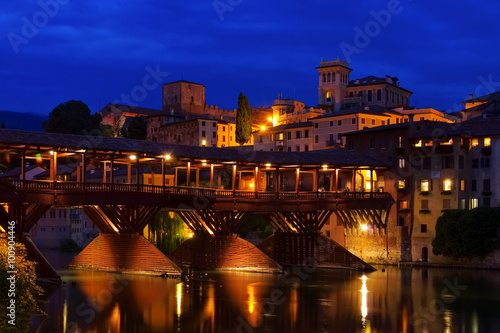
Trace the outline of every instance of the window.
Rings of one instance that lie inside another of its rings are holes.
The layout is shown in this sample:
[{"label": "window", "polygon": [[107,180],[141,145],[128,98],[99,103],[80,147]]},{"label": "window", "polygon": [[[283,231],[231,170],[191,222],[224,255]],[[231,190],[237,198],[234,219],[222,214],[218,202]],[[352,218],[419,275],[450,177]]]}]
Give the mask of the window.
[{"label": "window", "polygon": [[206,132],[204,131],[202,131],[202,137],[206,137]]},{"label": "window", "polygon": [[420,232],[422,233],[426,233],[427,231],[427,224],[421,224],[420,228],[421,226],[421,228]]},{"label": "window", "polygon": [[323,83],[327,82],[326,81],[326,75],[324,72],[322,76],[323,76]]},{"label": "window", "polygon": [[400,201],[400,209],[408,209],[408,202],[407,200],[404,200]]},{"label": "window", "polygon": [[330,121],[329,124],[330,127],[333,127],[334,126],[334,122],[332,121]]},{"label": "window", "polygon": [[464,167],[464,156],[459,156],[459,169],[463,169]]},{"label": "window", "polygon": [[421,200],[421,209],[424,210],[428,210],[429,208],[428,203],[428,199],[425,199]]},{"label": "window", "polygon": [[223,135],[222,140],[224,143],[226,140],[226,139],[225,135]]},{"label": "window", "polygon": [[401,189],[405,189],[406,186],[404,178],[403,180],[398,180],[398,185],[397,185],[398,187],[396,188]]},{"label": "window", "polygon": [[483,179],[483,191],[491,191],[490,182],[491,184],[490,179]]},{"label": "window", "polygon": [[460,181],[460,191],[465,191],[465,181],[466,180],[462,179]]},{"label": "window", "polygon": [[431,189],[430,188],[429,180],[422,180],[421,183],[421,191],[423,192],[427,192]]},{"label": "window", "polygon": [[472,181],[471,179],[471,191],[477,191],[477,182],[474,178]]},{"label": "window", "polygon": [[338,120],[337,122],[337,126],[341,126],[342,124],[342,120]]},{"label": "window", "polygon": [[296,131],[296,139],[300,139],[302,136],[302,132],[300,131]]},{"label": "window", "polygon": [[375,119],[372,119],[371,122],[372,125],[375,125],[376,123]]},{"label": "window", "polygon": [[317,135],[315,135],[315,143],[318,143],[319,141],[319,136]]},{"label": "window", "polygon": [[384,126],[385,125],[385,121],[381,121],[381,125]]},{"label": "window", "polygon": [[454,156],[442,156],[442,167],[443,169],[447,169],[454,168]]},{"label": "window", "polygon": [[371,102],[372,100],[372,90],[368,90],[368,102]]},{"label": "window", "polygon": [[304,138],[308,138],[309,136],[309,130],[305,129],[307,130],[304,130]]},{"label": "window", "polygon": [[382,97],[381,99],[381,89],[378,89],[377,92],[377,101],[381,101]]},{"label": "window", "polygon": [[292,136],[292,132],[287,132],[287,139],[290,140],[291,140]]},{"label": "window", "polygon": [[352,118],[351,120],[351,124],[356,124],[356,118]]},{"label": "window", "polygon": [[314,126],[314,128],[318,128],[319,123],[315,123]]},{"label": "window", "polygon": [[216,138],[216,132],[212,132],[212,137],[215,138]]},{"label": "window", "polygon": [[400,158],[398,164],[400,169],[401,168],[405,168],[405,160],[404,158]]},{"label": "window", "polygon": [[451,199],[443,199],[443,210],[450,209],[451,205]]},{"label": "window", "polygon": [[205,121],[202,121],[201,124],[201,126],[205,126]]},{"label": "window", "polygon": [[361,124],[365,124],[366,123],[366,119],[365,118],[361,118]]},{"label": "window", "polygon": [[477,198],[474,198],[470,199],[470,204],[469,209],[473,209],[478,207],[479,200]]},{"label": "window", "polygon": [[331,81],[331,77],[330,73],[327,73],[327,82],[330,82]]},{"label": "window", "polygon": [[487,137],[488,138],[484,138],[484,146],[486,147],[491,145],[491,138]]},{"label": "window", "polygon": [[479,142],[478,138],[473,138],[471,142],[471,144],[474,148],[474,146],[478,146]]},{"label": "window", "polygon": [[353,151],[354,149],[354,143],[353,141],[349,141],[348,145],[348,149],[349,151]]},{"label": "window", "polygon": [[476,159],[472,159],[472,168],[478,168],[479,166],[479,160],[477,157]]},{"label": "window", "polygon": [[287,150],[289,152],[293,151],[292,150],[292,147],[288,147]]},{"label": "window", "polygon": [[490,159],[488,158],[481,158],[480,163],[481,161],[481,168],[489,168],[490,166]]},{"label": "window", "polygon": [[305,145],[304,147],[304,151],[309,151],[309,145]]},{"label": "window", "polygon": [[483,206],[491,207],[489,206],[491,206],[491,202],[490,198],[483,198]]},{"label": "window", "polygon": [[214,122],[212,123],[213,127],[216,127],[218,125],[216,124],[218,123]]},{"label": "window", "polygon": [[443,182],[443,190],[446,191],[451,191],[452,189],[452,183],[451,179],[445,179]]},{"label": "window", "polygon": [[296,147],[296,151],[299,152],[300,152],[300,146],[297,145]]}]

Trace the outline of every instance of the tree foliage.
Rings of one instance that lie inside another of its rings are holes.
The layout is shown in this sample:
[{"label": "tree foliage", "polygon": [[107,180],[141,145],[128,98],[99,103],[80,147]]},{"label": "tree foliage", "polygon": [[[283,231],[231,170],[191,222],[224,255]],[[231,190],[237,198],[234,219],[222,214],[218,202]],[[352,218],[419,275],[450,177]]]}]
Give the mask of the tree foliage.
[{"label": "tree foliage", "polygon": [[16,253],[15,258],[16,267],[15,298],[15,326],[10,325],[7,321],[11,319],[6,316],[6,311],[11,299],[6,291],[10,290],[10,281],[6,279],[12,275],[8,273],[8,248],[6,242],[0,242],[0,305],[2,309],[2,315],[0,321],[0,332],[29,332],[29,325],[31,316],[35,314],[43,314],[39,307],[40,297],[44,291],[36,284],[35,263],[26,259],[26,249],[22,243],[16,243],[15,248]]},{"label": "tree foliage", "polygon": [[144,118],[140,116],[136,117],[132,117],[129,121],[125,123],[124,127],[122,128],[122,132],[123,136],[127,138],[134,139],[144,140],[146,139],[147,131],[147,124]]},{"label": "tree foliage", "polygon": [[446,212],[437,220],[436,227],[436,236],[432,243],[433,247],[433,254],[438,255],[461,257],[476,255],[483,256],[489,253],[500,245],[497,235],[497,231],[500,226],[500,211],[489,207],[479,207],[472,210],[454,210]]},{"label": "tree foliage", "polygon": [[236,131],[235,136],[236,142],[242,145],[250,140],[251,136],[252,128],[252,115],[249,103],[247,97],[241,92],[238,99],[238,108],[236,116]]},{"label": "tree foliage", "polygon": [[152,241],[159,250],[166,254],[170,254],[172,252],[187,238],[185,234],[185,225],[182,219],[177,215],[172,215],[168,212],[160,211],[151,222],[148,226],[148,237],[150,241]]},{"label": "tree foliage", "polygon": [[70,101],[60,104],[52,110],[47,121],[43,122],[42,126],[46,132],[70,134],[86,134],[95,130],[99,130],[100,126],[101,118],[100,114],[96,113],[92,115],[90,110],[86,104],[81,101],[70,100]]}]

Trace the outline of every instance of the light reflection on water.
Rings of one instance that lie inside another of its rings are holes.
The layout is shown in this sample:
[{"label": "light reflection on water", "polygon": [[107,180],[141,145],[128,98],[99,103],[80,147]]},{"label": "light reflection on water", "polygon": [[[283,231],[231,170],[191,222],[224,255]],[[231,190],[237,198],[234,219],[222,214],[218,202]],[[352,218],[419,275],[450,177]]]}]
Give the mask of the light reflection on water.
[{"label": "light reflection on water", "polygon": [[196,272],[189,274],[189,281],[143,276],[136,276],[80,271],[61,271],[64,285],[48,292],[49,302],[43,306],[49,315],[40,332],[201,332],[209,333],[234,332],[405,332],[500,332],[500,321],[496,314],[500,298],[500,280],[496,271],[479,271],[431,269],[427,270],[391,267],[386,267],[384,272],[380,269],[376,272],[365,274],[347,271],[319,270],[307,275],[276,275],[252,273],[220,272]]}]

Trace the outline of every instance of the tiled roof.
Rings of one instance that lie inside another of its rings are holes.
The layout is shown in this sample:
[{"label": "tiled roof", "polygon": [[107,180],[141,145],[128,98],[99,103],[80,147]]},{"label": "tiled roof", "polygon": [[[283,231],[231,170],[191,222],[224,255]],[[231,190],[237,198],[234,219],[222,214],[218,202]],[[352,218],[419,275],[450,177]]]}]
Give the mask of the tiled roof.
[{"label": "tiled roof", "polygon": [[500,91],[499,91],[492,93],[467,100],[462,102],[462,104],[478,102],[485,101],[492,101],[497,100],[495,101],[500,101]]},{"label": "tiled roof", "polygon": [[387,114],[401,115],[401,113],[391,109],[375,105],[364,107],[366,106],[360,106],[346,110],[332,112],[319,116],[309,119],[312,120],[326,118],[341,116],[349,115],[362,114],[375,115],[380,116],[391,117]]},{"label": "tiled roof", "polygon": [[388,166],[386,163],[362,156],[347,156],[336,151],[330,153],[302,152],[272,152],[250,151],[246,149],[222,148],[178,145],[140,140],[64,134],[55,133],[33,132],[4,129],[0,129],[0,146],[10,146],[53,147],[70,151],[85,149],[90,153],[108,153],[112,152],[125,154],[144,153],[150,156],[160,156],[169,154],[179,159],[203,159],[213,162],[227,162],[232,161],[247,164],[263,164],[270,163],[284,165],[319,165],[324,164],[340,166]]},{"label": "tiled roof", "polygon": [[134,113],[148,116],[157,114],[163,112],[162,110],[146,108],[136,106],[132,106],[119,104],[108,103],[100,112],[106,113],[111,107],[117,108],[123,112]]}]

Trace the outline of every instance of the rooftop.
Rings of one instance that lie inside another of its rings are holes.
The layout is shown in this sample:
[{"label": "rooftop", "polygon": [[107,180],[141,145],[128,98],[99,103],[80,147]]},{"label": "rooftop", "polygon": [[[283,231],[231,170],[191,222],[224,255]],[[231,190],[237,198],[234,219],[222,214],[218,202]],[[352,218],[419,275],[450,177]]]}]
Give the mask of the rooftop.
[{"label": "rooftop", "polygon": [[178,145],[140,140],[127,139],[53,133],[35,132],[5,129],[0,129],[0,149],[11,148],[11,154],[15,152],[16,148],[33,152],[42,150],[46,155],[50,149],[55,149],[69,153],[86,151],[88,155],[105,155],[114,154],[116,162],[119,158],[128,160],[128,155],[137,154],[155,158],[169,154],[177,160],[205,160],[215,163],[234,163],[255,165],[271,163],[272,164],[294,166],[319,165],[326,164],[341,167],[358,166],[385,167],[389,164],[361,155],[347,155],[337,152],[326,153],[318,152],[277,152],[251,151],[244,149],[205,147]]}]

